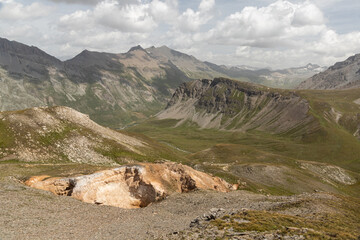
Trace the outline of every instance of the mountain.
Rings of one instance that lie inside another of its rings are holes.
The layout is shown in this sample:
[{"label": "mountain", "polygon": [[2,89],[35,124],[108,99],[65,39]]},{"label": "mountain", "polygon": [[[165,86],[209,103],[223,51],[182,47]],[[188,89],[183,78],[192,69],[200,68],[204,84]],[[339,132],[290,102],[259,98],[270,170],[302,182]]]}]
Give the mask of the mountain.
[{"label": "mountain", "polygon": [[356,88],[360,87],[360,53],[350,57],[346,60],[342,62],[339,62],[334,65],[330,67],[325,71],[317,74],[303,82],[298,86],[298,89],[343,89]]}]

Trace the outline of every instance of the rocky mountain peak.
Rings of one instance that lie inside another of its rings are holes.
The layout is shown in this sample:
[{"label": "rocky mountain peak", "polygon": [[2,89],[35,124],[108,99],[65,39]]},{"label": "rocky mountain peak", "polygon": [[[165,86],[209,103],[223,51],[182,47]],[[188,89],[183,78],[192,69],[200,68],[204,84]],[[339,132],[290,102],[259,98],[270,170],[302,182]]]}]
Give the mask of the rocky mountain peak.
[{"label": "rocky mountain peak", "polygon": [[310,69],[315,69],[320,67],[320,66],[316,64],[309,63],[304,67],[306,68],[312,70]]},{"label": "rocky mountain peak", "polygon": [[334,70],[340,69],[345,67],[354,63],[360,63],[360,54],[357,54],[348,58],[344,61],[342,62],[338,62],[333,65],[334,66],[329,67],[329,69]]},{"label": "rocky mountain peak", "polygon": [[140,46],[142,45],[138,45],[136,46],[135,46],[131,48],[130,49],[128,52],[129,54],[131,52],[140,50],[141,51],[145,51],[145,49]]},{"label": "rocky mountain peak", "polygon": [[298,87],[300,89],[341,89],[356,88],[360,87],[360,53],[350,57],[344,61],[335,63],[333,66],[331,66],[325,71],[315,75],[301,83]]},{"label": "rocky mountain peak", "polygon": [[2,38],[0,38],[0,67],[4,67],[9,73],[15,76],[25,76],[34,80],[45,80],[48,76],[48,67],[58,68],[62,68],[62,62],[58,59],[48,54],[36,47],[32,46],[28,46],[24,44]]}]

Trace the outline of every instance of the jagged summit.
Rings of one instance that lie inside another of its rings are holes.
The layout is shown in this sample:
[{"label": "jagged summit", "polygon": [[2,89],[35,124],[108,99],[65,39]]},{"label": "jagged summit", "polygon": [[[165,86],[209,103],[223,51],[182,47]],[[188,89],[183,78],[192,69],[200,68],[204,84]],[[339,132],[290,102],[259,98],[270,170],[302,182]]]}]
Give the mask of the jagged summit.
[{"label": "jagged summit", "polygon": [[313,69],[320,68],[320,66],[316,64],[308,63],[309,64],[305,65],[305,68],[309,69]]},{"label": "jagged summit", "polygon": [[142,45],[138,45],[136,46],[135,46],[129,49],[128,53],[139,50],[144,51],[146,50],[140,46]]}]

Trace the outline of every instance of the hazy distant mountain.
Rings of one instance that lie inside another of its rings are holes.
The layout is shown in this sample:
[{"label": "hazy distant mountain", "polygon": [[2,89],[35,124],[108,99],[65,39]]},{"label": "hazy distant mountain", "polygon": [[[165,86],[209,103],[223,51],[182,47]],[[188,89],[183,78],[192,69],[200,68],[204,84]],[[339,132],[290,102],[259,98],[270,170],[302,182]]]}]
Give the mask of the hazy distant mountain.
[{"label": "hazy distant mountain", "polygon": [[297,87],[300,89],[341,89],[356,88],[360,87],[360,53],[350,57],[346,60],[342,62],[339,62],[334,65],[330,67],[325,71],[315,75],[303,82]]},{"label": "hazy distant mountain", "polygon": [[221,66],[208,62],[204,62],[214,70],[219,72],[228,77],[239,80],[260,84],[271,87],[278,88],[286,88],[291,89],[296,87],[301,82],[311,76],[324,70],[324,68],[310,63],[303,67],[291,68],[280,70],[260,69],[254,68],[247,66],[237,66],[233,67]]},{"label": "hazy distant mountain", "polygon": [[294,88],[305,79],[306,79],[326,69],[326,67],[322,67],[316,64],[312,64],[310,63],[305,66],[300,67],[269,71],[270,72],[265,72],[259,76],[267,79],[262,84],[272,87],[287,88],[292,89]]}]

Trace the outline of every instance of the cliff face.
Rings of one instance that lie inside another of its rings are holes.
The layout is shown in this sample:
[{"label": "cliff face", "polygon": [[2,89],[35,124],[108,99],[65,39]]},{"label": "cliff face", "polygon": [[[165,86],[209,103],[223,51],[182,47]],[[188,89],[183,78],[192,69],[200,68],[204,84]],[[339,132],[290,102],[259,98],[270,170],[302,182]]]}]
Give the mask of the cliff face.
[{"label": "cliff face", "polygon": [[360,53],[350,57],[346,60],[342,62],[339,62],[334,65],[330,67],[325,71],[315,75],[307,80],[301,83],[298,87],[298,89],[341,89],[356,88],[360,87]]},{"label": "cliff face", "polygon": [[188,83],[182,84],[175,92],[164,111],[160,112],[157,116],[160,119],[170,118],[182,120],[177,124],[180,124],[188,120],[195,122],[202,128],[214,128],[232,130],[256,130],[267,131],[275,133],[285,133],[294,130],[294,133],[305,130],[299,128],[300,126],[315,127],[314,118],[308,114],[309,108],[309,103],[294,92],[279,92],[255,85],[222,78],[217,78],[213,80],[198,80]]}]

